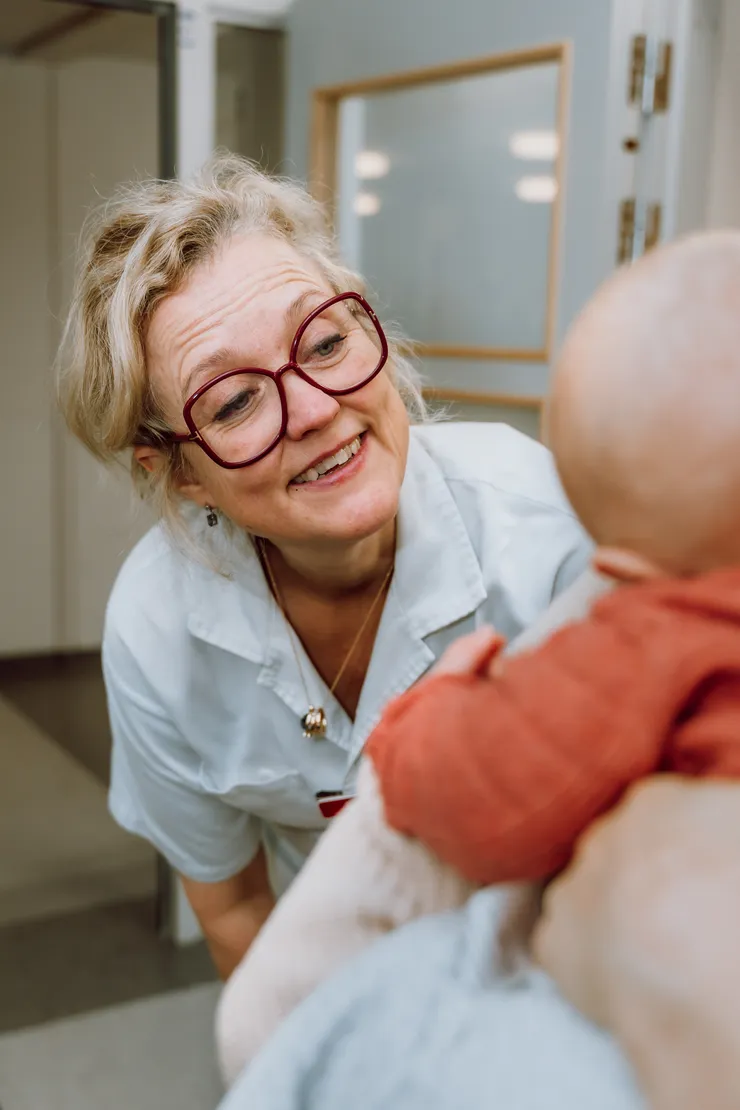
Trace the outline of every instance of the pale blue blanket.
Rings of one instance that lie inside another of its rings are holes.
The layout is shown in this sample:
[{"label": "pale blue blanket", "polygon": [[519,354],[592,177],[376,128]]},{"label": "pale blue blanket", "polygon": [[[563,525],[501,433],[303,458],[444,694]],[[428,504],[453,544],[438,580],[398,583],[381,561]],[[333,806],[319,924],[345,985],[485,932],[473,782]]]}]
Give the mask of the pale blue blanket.
[{"label": "pale blue blanket", "polygon": [[478,893],[463,910],[420,920],[383,939],[325,983],[293,1013],[235,1085],[218,1110],[645,1110],[627,1065],[612,1040],[579,1017],[559,996],[543,974],[533,970],[508,979],[495,976],[493,958],[501,899],[500,889]]}]

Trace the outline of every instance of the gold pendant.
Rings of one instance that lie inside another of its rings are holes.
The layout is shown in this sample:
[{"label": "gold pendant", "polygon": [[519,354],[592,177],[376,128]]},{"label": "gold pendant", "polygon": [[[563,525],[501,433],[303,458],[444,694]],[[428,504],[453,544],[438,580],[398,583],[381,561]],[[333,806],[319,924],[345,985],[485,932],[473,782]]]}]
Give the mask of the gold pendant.
[{"label": "gold pendant", "polygon": [[324,738],[326,733],[327,723],[325,712],[322,707],[316,708],[309,705],[309,709],[301,720],[304,738],[312,738],[317,739]]}]

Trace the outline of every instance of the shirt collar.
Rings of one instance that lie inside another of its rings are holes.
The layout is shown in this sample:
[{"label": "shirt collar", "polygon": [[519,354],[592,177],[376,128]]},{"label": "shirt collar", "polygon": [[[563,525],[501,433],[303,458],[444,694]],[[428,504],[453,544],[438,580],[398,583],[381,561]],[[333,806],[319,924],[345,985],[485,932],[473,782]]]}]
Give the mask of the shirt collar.
[{"label": "shirt collar", "polygon": [[458,507],[442,471],[412,430],[407,470],[401,492],[399,508],[395,580],[399,587],[399,596],[411,634],[420,639],[467,616],[485,600],[486,590],[480,565]]},{"label": "shirt collar", "polygon": [[249,537],[224,530],[223,535],[206,537],[211,549],[214,565],[220,572],[200,564],[192,564],[189,579],[188,630],[198,639],[257,663],[263,663],[266,656],[274,605],[255,547]]},{"label": "shirt collar", "polygon": [[[401,616],[409,642],[421,643],[426,636],[461,619],[473,612],[487,596],[481,569],[462,518],[442,471],[412,430],[407,467],[400,495],[396,560],[392,591],[397,616]],[[214,544],[215,558],[230,565],[230,577],[218,576],[203,566],[194,567],[190,577],[191,598],[188,621],[189,631],[197,638],[263,665],[273,653],[268,648],[277,626],[273,623],[274,605],[252,542],[225,536],[209,538]],[[396,646],[398,633],[383,620],[374,657]],[[405,666],[398,666],[404,675],[403,689],[409,684]]]},{"label": "shirt collar", "polygon": [[439,466],[412,431],[407,470],[400,497],[395,571],[354,723],[351,746],[354,756],[359,753],[388,701],[410,687],[434,663],[434,654],[425,641],[426,637],[465,618],[477,609],[487,597],[481,569],[460,512]]}]

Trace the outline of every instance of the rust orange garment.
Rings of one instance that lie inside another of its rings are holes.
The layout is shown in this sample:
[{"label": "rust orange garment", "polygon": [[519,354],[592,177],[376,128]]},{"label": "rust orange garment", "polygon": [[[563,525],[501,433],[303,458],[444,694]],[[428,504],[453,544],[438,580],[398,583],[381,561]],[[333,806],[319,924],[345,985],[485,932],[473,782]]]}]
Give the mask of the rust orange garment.
[{"label": "rust orange garment", "polygon": [[740,569],[730,569],[687,580],[671,579],[617,590],[597,604],[589,618],[556,634],[540,649],[503,661],[501,677],[445,676],[429,678],[390,705],[365,749],[377,771],[389,825],[423,841],[442,859],[475,883],[542,879],[567,864],[576,838],[593,819],[613,805],[631,781],[659,770],[695,775],[740,777]]}]

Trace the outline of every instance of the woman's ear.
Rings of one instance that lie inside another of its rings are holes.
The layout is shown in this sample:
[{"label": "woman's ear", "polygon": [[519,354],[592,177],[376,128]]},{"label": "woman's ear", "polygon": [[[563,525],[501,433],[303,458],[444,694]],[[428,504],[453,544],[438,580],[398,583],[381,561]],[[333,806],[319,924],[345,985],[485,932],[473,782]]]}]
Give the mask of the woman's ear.
[{"label": "woman's ear", "polygon": [[628,584],[634,584],[666,576],[666,572],[659,567],[649,559],[635,552],[624,549],[612,547],[599,547],[594,554],[592,564],[596,571],[618,582]]},{"label": "woman's ear", "polygon": [[[135,460],[149,473],[155,473],[166,461],[162,451],[156,447],[144,445],[135,446],[133,452]],[[201,484],[185,474],[177,484],[178,492],[184,497],[191,500],[202,507],[212,503],[212,498]]]},{"label": "woman's ear", "polygon": [[139,445],[134,447],[133,452],[134,457],[139,464],[149,473],[155,473],[158,468],[162,466],[164,461],[161,450],[153,446]]}]

